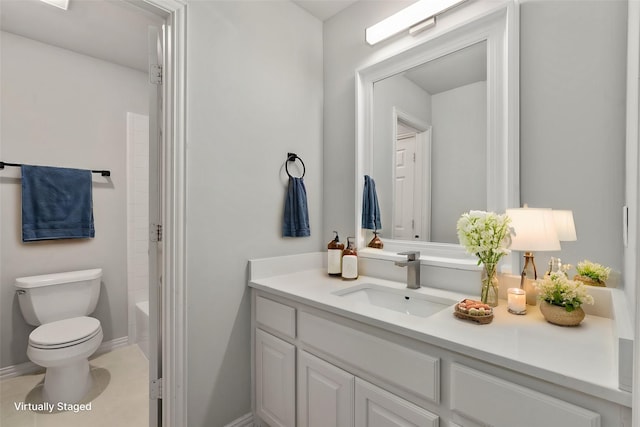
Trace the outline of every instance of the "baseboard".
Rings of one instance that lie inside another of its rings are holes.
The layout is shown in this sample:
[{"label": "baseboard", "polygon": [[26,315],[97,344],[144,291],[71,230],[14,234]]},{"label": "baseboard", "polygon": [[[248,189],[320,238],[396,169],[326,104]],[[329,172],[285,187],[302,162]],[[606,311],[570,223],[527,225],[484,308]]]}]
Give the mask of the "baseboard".
[{"label": "baseboard", "polygon": [[119,348],[125,347],[129,345],[128,340],[128,336],[125,336],[108,341],[101,344],[96,352],[91,356],[93,357],[112,351]]},{"label": "baseboard", "polygon": [[[2,380],[24,375],[36,373],[43,370],[43,368],[29,361],[27,362],[2,368],[0,368],[0,380]],[[113,340],[102,343],[92,357],[109,352],[128,345],[128,337],[117,338]]]},{"label": "baseboard", "polygon": [[24,375],[31,374],[35,373],[39,371],[43,371],[43,368],[37,365],[32,362],[27,362],[16,365],[14,365],[3,368],[0,368],[0,380],[2,380]]},{"label": "baseboard", "polygon": [[253,414],[249,413],[233,421],[225,426],[226,427],[254,427]]}]

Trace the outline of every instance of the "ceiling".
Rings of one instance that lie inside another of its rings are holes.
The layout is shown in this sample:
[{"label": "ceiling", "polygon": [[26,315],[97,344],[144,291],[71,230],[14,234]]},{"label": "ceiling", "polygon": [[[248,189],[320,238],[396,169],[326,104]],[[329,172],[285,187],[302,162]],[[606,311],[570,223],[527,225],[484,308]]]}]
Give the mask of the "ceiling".
[{"label": "ceiling", "polygon": [[117,0],[93,1],[70,0],[69,9],[65,11],[37,0],[0,0],[0,29],[18,35],[55,46],[145,72],[148,68],[147,34],[149,25],[161,26],[162,20],[157,16],[126,2]]},{"label": "ceiling", "polygon": [[[70,0],[67,12],[37,0],[0,0],[0,29],[14,34],[141,71],[147,72],[147,29],[149,25],[162,26],[162,19],[152,13],[134,6],[130,1],[114,0],[93,1],[81,0]],[[291,0],[320,20],[324,21],[358,0]]]},{"label": "ceiling", "polygon": [[306,10],[311,14],[323,22],[349,6],[358,0],[291,0],[295,3]]},{"label": "ceiling", "polygon": [[404,76],[422,88],[427,92],[432,95],[480,81],[486,81],[487,77],[487,46],[486,41],[477,43],[460,50],[428,62],[420,66],[414,68],[404,73]]}]

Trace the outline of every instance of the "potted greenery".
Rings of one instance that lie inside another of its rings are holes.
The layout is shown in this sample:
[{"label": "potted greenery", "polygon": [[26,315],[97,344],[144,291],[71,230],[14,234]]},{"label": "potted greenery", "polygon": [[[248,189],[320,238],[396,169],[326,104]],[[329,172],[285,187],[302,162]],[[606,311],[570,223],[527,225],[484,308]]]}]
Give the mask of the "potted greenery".
[{"label": "potted greenery", "polygon": [[578,263],[576,267],[577,275],[574,276],[574,280],[580,281],[588,285],[595,286],[604,287],[611,271],[610,267],[605,267],[597,263],[592,262],[588,260],[585,260]]},{"label": "potted greenery", "polygon": [[554,272],[542,279],[538,279],[535,284],[538,293],[538,297],[541,301],[540,306],[540,310],[547,321],[550,323],[563,326],[577,326],[584,319],[585,314],[581,306],[584,304],[594,304],[593,297],[587,293],[587,289],[583,283],[579,281],[572,281],[562,272]]}]

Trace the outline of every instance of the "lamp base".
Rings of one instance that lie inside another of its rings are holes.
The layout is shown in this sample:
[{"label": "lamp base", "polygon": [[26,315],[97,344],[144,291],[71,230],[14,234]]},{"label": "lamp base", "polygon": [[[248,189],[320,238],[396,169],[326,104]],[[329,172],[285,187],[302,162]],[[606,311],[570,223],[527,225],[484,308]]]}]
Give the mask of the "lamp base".
[{"label": "lamp base", "polygon": [[537,273],[533,253],[531,252],[525,252],[524,259],[525,257],[525,263],[521,275],[521,279],[520,288],[526,291],[526,304],[535,306],[537,303],[537,291],[533,283],[537,278]]}]

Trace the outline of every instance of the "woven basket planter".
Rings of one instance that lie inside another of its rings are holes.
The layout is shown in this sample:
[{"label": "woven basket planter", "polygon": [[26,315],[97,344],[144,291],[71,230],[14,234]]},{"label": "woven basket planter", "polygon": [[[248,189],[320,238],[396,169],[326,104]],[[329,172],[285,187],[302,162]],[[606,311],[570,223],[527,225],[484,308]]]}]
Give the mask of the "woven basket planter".
[{"label": "woven basket planter", "polygon": [[582,308],[580,307],[568,313],[565,308],[561,306],[552,305],[545,301],[540,301],[540,311],[548,322],[560,326],[578,326],[584,318],[585,314]]},{"label": "woven basket planter", "polygon": [[589,277],[580,275],[575,275],[573,280],[582,282],[586,285],[593,286],[602,287],[606,287],[606,283],[602,281],[598,280],[595,280]]}]

